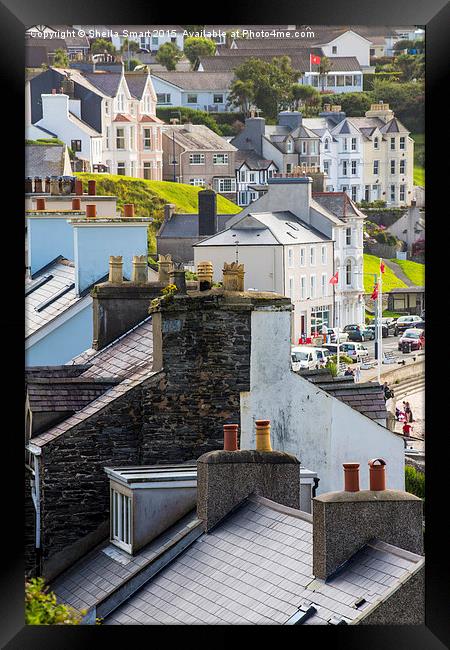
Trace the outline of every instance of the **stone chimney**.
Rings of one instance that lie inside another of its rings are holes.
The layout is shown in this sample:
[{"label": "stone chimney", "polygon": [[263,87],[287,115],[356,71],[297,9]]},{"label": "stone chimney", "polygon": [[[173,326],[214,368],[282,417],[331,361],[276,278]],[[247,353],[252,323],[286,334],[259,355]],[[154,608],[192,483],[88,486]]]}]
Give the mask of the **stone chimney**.
[{"label": "stone chimney", "polygon": [[208,189],[199,191],[198,196],[198,233],[200,237],[214,235],[217,231],[217,195],[213,190]]},{"label": "stone chimney", "polygon": [[170,254],[166,255],[158,255],[158,265],[159,283],[163,285],[163,286],[167,286],[170,282],[169,273],[173,266],[172,258]]},{"label": "stone chimney", "polygon": [[298,509],[300,505],[300,461],[294,456],[284,452],[274,451],[240,450],[232,451],[219,450],[206,453],[197,460],[197,517],[202,520],[205,533],[209,531],[250,495],[255,494],[272,500],[279,504]]},{"label": "stone chimney", "polygon": [[229,291],[244,291],[244,265],[236,262],[230,263],[224,263],[223,274],[223,286],[224,290]]},{"label": "stone chimney", "polygon": [[169,274],[169,283],[175,285],[178,291],[177,294],[180,295],[186,295],[187,293],[186,279],[185,270],[182,264],[171,267]]},{"label": "stone chimney", "polygon": [[122,256],[110,256],[109,261],[109,277],[108,281],[111,283],[118,284],[123,282],[123,263]]},{"label": "stone chimney", "polygon": [[397,490],[385,489],[385,462],[381,459],[374,459],[369,462],[370,473],[370,490],[359,490],[359,478],[356,478],[357,469],[354,462],[344,464],[345,477],[344,490],[340,492],[325,493],[313,499],[313,572],[316,577],[325,580],[367,543],[375,538],[416,554],[423,554],[423,509],[422,500],[407,492]]},{"label": "stone chimney", "polygon": [[382,119],[386,123],[391,120],[394,116],[394,112],[389,108],[389,104],[382,101],[372,104],[370,110],[366,111],[365,114],[366,117],[376,117]]},{"label": "stone chimney", "polygon": [[144,284],[148,283],[148,270],[147,257],[144,255],[133,256],[132,263],[132,271],[131,282],[138,284]]}]

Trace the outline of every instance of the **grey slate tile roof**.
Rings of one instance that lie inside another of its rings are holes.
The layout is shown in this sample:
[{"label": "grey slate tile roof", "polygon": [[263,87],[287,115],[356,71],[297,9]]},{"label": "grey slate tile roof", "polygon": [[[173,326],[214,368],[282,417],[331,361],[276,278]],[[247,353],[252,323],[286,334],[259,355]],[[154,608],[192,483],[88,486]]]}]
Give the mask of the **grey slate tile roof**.
[{"label": "grey slate tile roof", "polygon": [[357,216],[364,218],[364,216],[358,209],[348,196],[346,192],[313,192],[312,196],[314,200],[337,217],[341,219]]},{"label": "grey slate tile roof", "polygon": [[27,176],[37,176],[42,177],[55,175],[60,176],[64,174],[64,168],[65,164],[64,157],[65,146],[59,145],[37,145],[25,144],[25,171]]},{"label": "grey slate tile roof", "polygon": [[[158,233],[158,237],[169,238],[199,238],[198,229],[199,231],[198,215],[190,213],[183,214],[181,213],[174,213],[170,219],[164,221]],[[218,225],[218,232],[222,231],[226,226],[226,223],[233,215],[219,214],[221,215],[217,215]]]},{"label": "grey slate tile roof", "polygon": [[80,301],[82,297],[76,295],[74,287],[67,291],[51,304],[40,311],[35,311],[42,303],[74,284],[75,274],[73,263],[60,257],[53,263],[35,275],[33,279],[25,279],[25,289],[26,293],[45,276],[53,276],[49,281],[39,286],[25,297],[25,337],[27,338],[65,311]]},{"label": "grey slate tile roof", "polygon": [[111,380],[92,379],[80,377],[46,377],[45,372],[39,377],[27,380],[27,393],[30,407],[33,413],[40,412],[58,412],[79,411],[118,382]]},{"label": "grey slate tile roof", "polygon": [[[243,50],[241,56],[237,55],[225,55],[205,57],[200,57],[200,62],[203,68],[204,72],[231,72],[250,58],[256,58],[270,63],[274,57],[289,56],[291,60],[291,64],[294,70],[301,72],[309,71],[310,67],[309,53],[310,49],[306,52],[302,53],[287,51],[282,51],[280,48],[271,52],[263,51],[248,52]],[[349,57],[329,57],[331,68],[330,72],[357,72],[361,70],[361,66],[355,56]]]},{"label": "grey slate tile roof", "polygon": [[187,151],[214,150],[230,152],[234,152],[236,149],[233,145],[229,143],[223,138],[204,125],[190,124],[190,131],[183,125],[167,125],[163,127],[163,133],[171,139],[174,137],[176,142]]},{"label": "grey slate tile roof", "polygon": [[252,150],[238,150],[235,155],[235,166],[238,170],[245,162],[250,170],[264,170],[268,168],[272,163],[278,168],[274,162],[270,160],[265,159],[259,155],[256,151]]},{"label": "grey slate tile roof", "polygon": [[234,78],[234,74],[230,72],[199,72],[185,71],[187,72],[169,71],[161,72],[152,72],[152,76],[171,83],[180,88],[186,90],[209,90],[226,91],[229,87]]},{"label": "grey slate tile roof", "polygon": [[120,72],[100,72],[90,73],[84,72],[81,76],[85,78],[92,85],[106,95],[110,97],[115,97],[118,89],[121,76]]},{"label": "grey slate tile roof", "polygon": [[125,73],[125,78],[129,89],[132,96],[141,100],[144,90],[148,77],[148,73]]},{"label": "grey slate tile roof", "polygon": [[[240,508],[223,520],[207,534],[202,535],[183,553],[103,620],[105,624],[287,624],[305,603],[314,605],[317,611],[305,624],[326,624],[334,616],[348,623],[355,622],[373,606],[388,597],[396,586],[423,565],[423,558],[379,541],[368,544],[350,559],[340,572],[326,581],[315,579],[312,570],[312,529],[311,516],[259,497],[250,497]],[[362,597],[366,602],[359,609],[353,605]]]}]

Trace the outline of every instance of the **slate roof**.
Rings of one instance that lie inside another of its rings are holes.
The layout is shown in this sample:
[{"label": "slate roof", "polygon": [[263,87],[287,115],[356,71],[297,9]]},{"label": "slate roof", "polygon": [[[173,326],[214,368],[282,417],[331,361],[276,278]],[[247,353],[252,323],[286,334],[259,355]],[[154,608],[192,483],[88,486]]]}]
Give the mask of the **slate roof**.
[{"label": "slate roof", "polygon": [[189,132],[184,125],[166,125],[163,129],[163,133],[172,139],[174,133],[175,141],[187,151],[210,150],[215,150],[233,152],[236,148],[210,129],[204,125],[190,124],[191,129]]},{"label": "slate roof", "polygon": [[93,128],[73,113],[69,111],[68,117],[70,121],[71,121],[84,131],[91,137],[101,137],[102,134]]},{"label": "slate roof", "polygon": [[[324,45],[330,42],[347,31],[351,30],[367,39],[366,34],[370,33],[370,29],[365,26],[330,26],[318,25],[314,26],[308,25],[296,27],[299,32],[306,30],[314,33],[314,36],[299,38],[292,37],[280,39],[274,38],[270,38],[234,39],[238,49],[251,49],[255,47],[261,47],[265,49],[281,48],[286,49],[301,47],[305,47],[309,48],[313,45]],[[383,27],[376,28],[376,34],[383,33]],[[386,30],[392,31],[392,27],[385,27]]]},{"label": "slate roof", "polygon": [[132,73],[125,73],[125,78],[130,92],[132,96],[138,99],[141,99],[143,94],[148,77],[147,73]]},{"label": "slate roof", "polygon": [[[199,239],[199,229],[198,214],[187,214],[175,213],[169,220],[165,220],[161,226],[157,236],[161,237]],[[217,215],[218,231],[219,232],[225,229],[227,221],[234,215],[225,214]]]},{"label": "slate roof", "polygon": [[238,150],[235,155],[235,166],[237,170],[245,163],[252,170],[264,170],[268,168],[272,163],[278,168],[275,163],[271,160],[265,159],[259,155],[256,151],[252,150]]},{"label": "slate roof", "polygon": [[355,383],[353,377],[343,377],[333,378],[330,372],[323,369],[311,370],[299,371],[298,374],[307,379],[323,390],[369,418],[373,420],[387,419],[387,412],[385,404],[383,386],[371,382],[359,383]]},{"label": "slate roof", "polygon": [[[80,301],[82,297],[75,295],[75,269],[73,263],[59,256],[52,264],[48,265],[31,279],[27,278],[25,282],[25,337],[28,337],[50,322],[62,313]],[[43,303],[64,291],[59,297],[46,307],[37,311]],[[39,282],[48,276],[48,281],[42,283]],[[37,289],[32,290],[35,285]]]},{"label": "slate roof", "polygon": [[90,73],[84,72],[81,76],[87,80],[96,88],[109,97],[115,97],[118,89],[121,78],[121,73],[117,72],[100,72]]},{"label": "slate roof", "polygon": [[[290,56],[292,68],[299,72],[309,72],[310,66],[309,54],[310,50],[306,53],[288,52],[279,50],[268,53],[265,50],[263,54],[259,51],[246,53],[241,55],[225,55],[205,57],[200,57],[200,62],[203,68],[204,72],[230,72],[250,58],[256,58],[270,63],[274,57]],[[331,67],[330,72],[359,72],[362,68],[355,56],[348,57],[329,57]]]},{"label": "slate roof", "polygon": [[118,382],[113,380],[92,379],[80,377],[47,377],[44,370],[40,377],[34,377],[27,380],[27,393],[30,407],[33,412],[58,412],[79,411]]},{"label": "slate roof", "polygon": [[[423,566],[425,558],[377,540],[368,543],[350,559],[339,572],[326,581],[315,579],[312,570],[312,516],[255,496],[249,498],[207,534],[201,533],[187,548],[155,575],[150,574],[147,582],[104,619],[105,625],[152,624],[291,624],[313,604],[315,611],[303,624],[358,623],[379,604],[391,596],[397,588]],[[144,573],[156,558],[163,560],[165,549],[195,530],[199,523],[191,514],[132,557],[107,542],[59,577],[51,586],[58,599],[79,609],[97,606],[97,613],[111,594],[135,576],[140,569]],[[364,599],[359,608],[354,605]]]},{"label": "slate roof", "polygon": [[340,219],[357,216],[363,218],[365,217],[358,209],[348,196],[346,192],[312,192],[312,198],[318,203]]},{"label": "slate roof", "polygon": [[277,212],[250,212],[243,217],[226,230],[201,241],[195,246],[236,246],[236,240],[241,245],[284,244],[305,243],[322,243],[329,240],[324,235],[301,220],[289,211],[281,211]]},{"label": "slate roof", "polygon": [[37,176],[42,177],[55,175],[60,176],[64,174],[65,160],[65,146],[59,145],[35,145],[25,144],[25,170],[27,176]]},{"label": "slate roof", "polygon": [[228,89],[234,77],[233,73],[229,72],[188,72],[168,71],[166,72],[152,72],[152,76],[171,83],[180,88],[186,90],[219,90],[223,91]]}]

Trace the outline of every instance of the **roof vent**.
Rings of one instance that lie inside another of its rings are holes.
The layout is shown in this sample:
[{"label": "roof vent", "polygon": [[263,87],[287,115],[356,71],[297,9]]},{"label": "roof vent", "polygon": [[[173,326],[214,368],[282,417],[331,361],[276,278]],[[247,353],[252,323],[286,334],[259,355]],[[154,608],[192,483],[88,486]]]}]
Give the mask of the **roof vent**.
[{"label": "roof vent", "polygon": [[330,625],[346,625],[348,624],[346,620],[343,618],[338,616],[338,615],[334,615],[326,622]]}]

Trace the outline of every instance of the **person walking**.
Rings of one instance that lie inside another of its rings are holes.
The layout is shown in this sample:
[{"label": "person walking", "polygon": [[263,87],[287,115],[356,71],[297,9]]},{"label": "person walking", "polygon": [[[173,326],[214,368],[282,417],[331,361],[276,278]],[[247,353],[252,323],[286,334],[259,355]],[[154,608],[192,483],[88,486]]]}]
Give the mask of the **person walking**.
[{"label": "person walking", "polygon": [[413,417],[412,410],[411,410],[409,402],[405,402],[405,407],[406,421],[409,423],[413,422]]},{"label": "person walking", "polygon": [[394,397],[394,393],[393,392],[389,387],[387,382],[384,382],[383,388],[384,392],[384,396],[385,402]]},{"label": "person walking", "polygon": [[361,370],[359,364],[357,364],[355,368],[355,372],[354,375],[355,379],[355,383],[359,383],[361,378]]},{"label": "person walking", "polygon": [[409,437],[413,429],[412,425],[407,421],[405,421],[403,425],[402,430],[404,435]]}]

